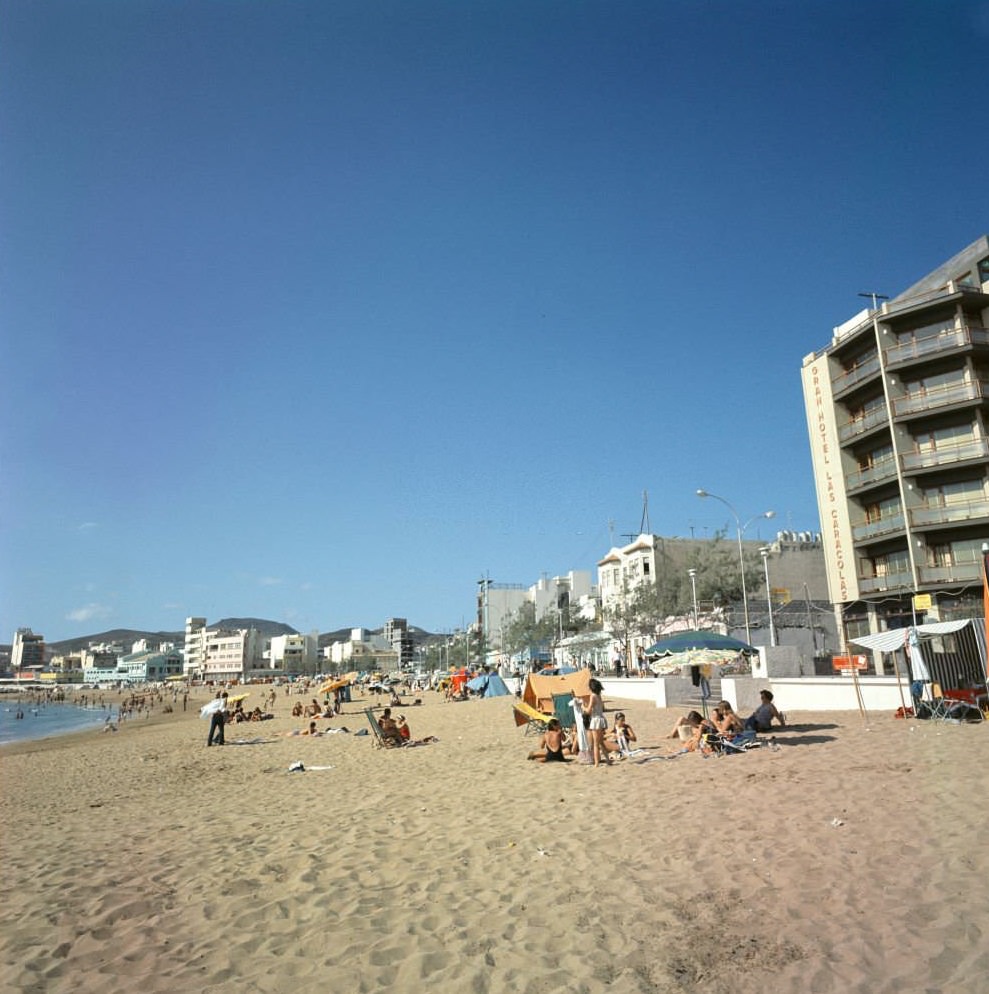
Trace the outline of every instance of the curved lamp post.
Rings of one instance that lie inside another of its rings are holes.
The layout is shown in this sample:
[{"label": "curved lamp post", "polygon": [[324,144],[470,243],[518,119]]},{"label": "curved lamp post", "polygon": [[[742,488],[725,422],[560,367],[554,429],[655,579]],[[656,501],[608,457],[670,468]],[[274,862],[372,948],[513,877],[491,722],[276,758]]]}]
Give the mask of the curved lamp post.
[{"label": "curved lamp post", "polygon": [[730,511],[736,522],[738,547],[742,587],[744,617],[747,643],[751,644],[749,612],[745,576],[744,559],[742,541],[744,531],[756,520],[762,518],[772,519],[775,515],[775,511],[770,510],[753,516],[743,524],[732,504],[724,498],[699,488],[695,494],[702,498],[712,498],[724,504]]}]

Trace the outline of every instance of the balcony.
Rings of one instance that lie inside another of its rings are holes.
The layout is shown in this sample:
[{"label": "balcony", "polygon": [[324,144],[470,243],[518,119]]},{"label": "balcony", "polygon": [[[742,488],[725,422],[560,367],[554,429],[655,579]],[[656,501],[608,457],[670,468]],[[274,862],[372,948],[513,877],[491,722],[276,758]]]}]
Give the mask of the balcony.
[{"label": "balcony", "polygon": [[886,424],[888,420],[888,413],[885,404],[872,409],[860,417],[847,422],[838,427],[839,441],[844,442],[863,434],[879,425]]},{"label": "balcony", "polygon": [[989,500],[977,500],[913,509],[909,511],[910,520],[912,525],[917,527],[965,522],[975,519],[989,517]]},{"label": "balcony", "polygon": [[908,591],[913,588],[913,578],[911,572],[905,572],[889,573],[885,575],[865,578],[860,578],[858,582],[860,592],[865,593]]},{"label": "balcony", "polygon": [[846,481],[846,489],[851,491],[865,486],[880,483],[896,476],[896,461],[891,457],[876,462],[871,466],[848,474]]},{"label": "balcony", "polygon": [[981,576],[981,564],[969,562],[937,567],[927,566],[919,567],[920,583],[924,585],[952,583],[971,583],[979,580]]},{"label": "balcony", "polygon": [[989,458],[989,439],[973,439],[949,445],[940,446],[936,449],[906,453],[901,456],[901,464],[904,472],[938,468],[965,461]]},{"label": "balcony", "polygon": [[852,527],[852,533],[853,541],[860,542],[904,530],[904,517],[902,513],[898,513],[880,518],[874,521]]},{"label": "balcony", "polygon": [[921,412],[925,413],[948,406],[980,400],[989,394],[989,385],[982,382],[961,382],[908,394],[893,400],[892,404],[894,416],[901,416]]},{"label": "balcony", "polygon": [[975,326],[965,326],[918,338],[890,348],[885,351],[885,359],[888,366],[975,345],[989,345],[989,330]]},{"label": "balcony", "polygon": [[848,390],[878,373],[880,369],[880,364],[878,354],[870,357],[860,364],[849,369],[843,371],[835,376],[832,381],[832,391],[835,396]]}]

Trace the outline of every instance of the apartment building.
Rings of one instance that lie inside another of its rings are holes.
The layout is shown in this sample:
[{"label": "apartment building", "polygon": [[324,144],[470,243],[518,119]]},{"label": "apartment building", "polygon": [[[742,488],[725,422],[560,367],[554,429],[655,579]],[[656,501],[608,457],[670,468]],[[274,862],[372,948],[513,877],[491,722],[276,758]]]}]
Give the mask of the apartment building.
[{"label": "apartment building", "polygon": [[981,549],[989,534],[989,239],[985,235],[899,295],[873,304],[834,330],[830,344],[803,360],[802,379],[830,597],[835,606],[839,632],[846,637],[922,622],[981,616]]},{"label": "apartment building", "polygon": [[263,669],[264,640],[256,629],[227,630],[223,629],[207,629],[204,618],[191,618],[186,619],[184,653],[184,674],[188,677],[221,682],[245,679],[254,671]]},{"label": "apartment building", "polygon": [[45,636],[33,632],[32,629],[24,627],[16,630],[13,639],[11,657],[11,668],[16,673],[29,670],[39,671],[44,668],[46,652]]},{"label": "apartment building", "polygon": [[288,634],[273,636],[270,640],[270,647],[264,652],[265,669],[288,675],[314,673],[318,667],[319,657],[318,632],[314,631],[308,634]]}]

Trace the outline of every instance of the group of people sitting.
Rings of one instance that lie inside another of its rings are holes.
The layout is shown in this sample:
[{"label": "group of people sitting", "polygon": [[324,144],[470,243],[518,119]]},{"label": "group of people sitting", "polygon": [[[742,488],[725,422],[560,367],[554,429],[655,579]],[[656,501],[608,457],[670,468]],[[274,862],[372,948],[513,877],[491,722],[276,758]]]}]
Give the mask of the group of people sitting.
[{"label": "group of people sitting", "polygon": [[[530,753],[526,759],[542,762],[565,762],[571,756],[577,756],[580,752],[579,738],[576,732],[576,728],[564,730],[558,719],[554,718],[548,722],[538,748]],[[628,754],[631,748],[630,744],[637,741],[636,733],[627,721],[624,712],[616,712],[613,727],[605,732],[602,743],[606,761],[610,762],[613,755],[623,756]]]},{"label": "group of people sitting", "polygon": [[423,739],[413,740],[409,726],[404,716],[400,715],[396,718],[392,717],[391,707],[386,707],[380,716],[376,719],[385,745],[394,746],[419,745],[437,741],[436,736],[427,736]]},{"label": "group of people sitting", "polygon": [[761,704],[749,717],[743,720],[734,710],[730,702],[723,700],[714,707],[710,718],[706,718],[696,711],[692,711],[678,719],[668,737],[684,740],[686,750],[693,751],[702,747],[708,736],[722,736],[730,740],[736,736],[770,731],[773,720],[777,721],[781,727],[785,727],[785,717],[774,705],[772,691],[760,690]]},{"label": "group of people sitting", "polygon": [[[760,692],[761,703],[749,717],[743,720],[734,710],[730,702],[723,700],[714,707],[710,719],[692,710],[677,720],[668,738],[681,738],[686,751],[706,750],[709,736],[721,736],[727,739],[770,731],[773,720],[785,728],[785,716],[776,708],[771,691],[764,690]],[[529,753],[527,759],[542,762],[564,762],[580,753],[579,739],[575,728],[564,730],[558,718],[552,718],[548,722],[537,749]],[[605,761],[611,762],[613,758],[628,755],[637,736],[626,720],[624,712],[618,711],[615,716],[613,727],[605,732],[602,743]]]},{"label": "group of people sitting", "polygon": [[300,702],[296,702],[291,713],[292,717],[320,717],[329,719],[335,717],[340,714],[339,702],[336,698],[333,702],[328,702],[322,707],[316,699],[312,699],[310,705],[304,705]]}]

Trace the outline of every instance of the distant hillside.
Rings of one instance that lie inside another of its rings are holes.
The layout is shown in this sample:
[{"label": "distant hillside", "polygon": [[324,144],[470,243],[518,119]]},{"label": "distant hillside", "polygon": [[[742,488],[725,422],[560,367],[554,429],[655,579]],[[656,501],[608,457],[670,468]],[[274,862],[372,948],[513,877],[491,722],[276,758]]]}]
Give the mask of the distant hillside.
[{"label": "distant hillside", "polygon": [[[47,644],[50,653],[61,655],[80,651],[95,643],[121,643],[128,651],[134,642],[144,639],[152,646],[166,641],[181,646],[184,642],[184,629],[177,631],[153,631],[128,629],[115,629]],[[298,634],[296,629],[286,624],[265,619],[251,618],[227,618],[214,622],[208,622],[208,629],[255,629],[266,638],[281,635]],[[348,627],[319,635],[318,643],[321,648],[336,642],[349,640],[352,628]],[[422,644],[436,637],[423,629],[410,625],[408,630],[415,644]],[[381,634],[383,628],[367,629],[375,634]]]},{"label": "distant hillside", "polygon": [[[181,646],[184,642],[185,634],[184,629],[170,632],[166,631],[153,632],[144,630],[114,629],[103,632],[50,643],[47,644],[53,654],[64,654],[81,651],[94,643],[121,643],[128,651],[134,642],[145,638],[152,647],[162,642],[171,642]],[[206,624],[209,629],[224,628],[230,629],[255,628],[266,638],[286,634],[297,634],[295,629],[282,623],[263,619],[249,618],[229,618]]]}]

